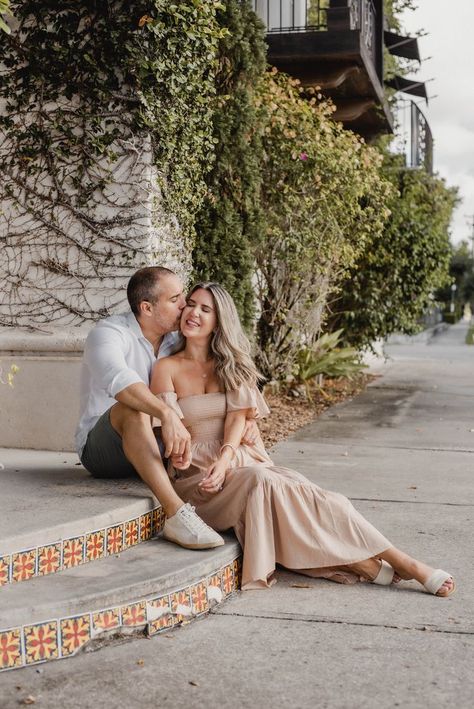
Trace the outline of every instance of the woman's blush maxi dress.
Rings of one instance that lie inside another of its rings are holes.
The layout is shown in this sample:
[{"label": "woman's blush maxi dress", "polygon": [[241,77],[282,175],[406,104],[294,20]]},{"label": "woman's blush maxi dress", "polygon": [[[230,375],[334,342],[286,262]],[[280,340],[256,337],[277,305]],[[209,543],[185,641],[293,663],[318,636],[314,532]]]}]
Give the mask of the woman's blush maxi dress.
[{"label": "woman's blush maxi dress", "polygon": [[243,551],[242,590],[269,587],[277,563],[287,568],[310,576],[330,578],[348,583],[359,581],[359,576],[333,568],[373,557],[392,546],[352,505],[350,501],[341,494],[324,490],[294,470],[274,465],[261,443],[254,446],[240,445],[227,473],[223,489],[216,493],[204,492],[198,485],[209,467],[218,457],[223,441],[226,412],[253,408],[262,417],[270,412],[257,389],[242,387],[237,391],[188,396],[178,399],[174,392],[159,394],[160,398],[177,412],[191,435],[192,465],[186,470],[172,471],[175,489],[180,498],[196,507],[197,514],[215,530],[221,531],[233,528]]}]

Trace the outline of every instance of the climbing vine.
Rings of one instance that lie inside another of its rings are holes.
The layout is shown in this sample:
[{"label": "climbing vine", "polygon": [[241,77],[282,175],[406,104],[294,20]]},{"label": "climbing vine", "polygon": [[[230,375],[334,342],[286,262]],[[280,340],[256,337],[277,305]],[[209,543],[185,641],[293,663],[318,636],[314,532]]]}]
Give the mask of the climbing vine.
[{"label": "climbing vine", "polygon": [[3,36],[0,54],[0,101],[5,102],[0,118],[0,143],[1,197],[5,208],[1,218],[0,243],[2,251],[0,324],[40,326],[57,322],[78,324],[116,310],[124,300],[123,287],[132,269],[157,260],[172,265],[185,262],[194,238],[194,220],[206,190],[204,175],[213,164],[215,139],[212,130],[218,46],[225,32],[215,20],[220,4],[212,0],[151,1],[89,0],[81,3],[25,0],[10,3],[15,19],[10,36]]},{"label": "climbing vine", "polygon": [[204,203],[198,214],[196,226],[196,244],[193,254],[194,274],[197,279],[214,279],[226,286],[233,296],[243,322],[249,329],[253,322],[255,297],[252,279],[255,269],[253,249],[262,236],[262,211],[259,199],[263,160],[263,150],[259,117],[256,107],[255,92],[266,67],[266,51],[264,27],[253,11],[249,0],[225,0],[223,9],[217,12],[218,23],[228,31],[220,42],[218,71],[216,77],[217,102],[213,120],[213,131],[216,142],[216,158],[213,168],[206,177],[208,189]]}]

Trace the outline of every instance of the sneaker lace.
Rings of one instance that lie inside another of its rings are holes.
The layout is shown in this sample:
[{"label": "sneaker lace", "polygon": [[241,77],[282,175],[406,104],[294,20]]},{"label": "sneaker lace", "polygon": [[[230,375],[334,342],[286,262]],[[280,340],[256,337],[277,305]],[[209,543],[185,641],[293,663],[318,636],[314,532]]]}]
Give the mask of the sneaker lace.
[{"label": "sneaker lace", "polygon": [[204,530],[208,530],[209,526],[195,513],[195,507],[190,505],[184,505],[181,516],[182,521],[188,529],[192,532],[198,532]]}]

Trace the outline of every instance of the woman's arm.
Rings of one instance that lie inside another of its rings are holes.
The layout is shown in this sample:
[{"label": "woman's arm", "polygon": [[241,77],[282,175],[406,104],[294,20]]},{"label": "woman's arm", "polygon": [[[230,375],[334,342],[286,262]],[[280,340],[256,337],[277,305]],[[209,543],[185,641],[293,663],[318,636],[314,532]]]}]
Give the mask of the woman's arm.
[{"label": "woman's arm", "polygon": [[172,364],[168,356],[157,361],[153,368],[150,383],[150,390],[154,395],[167,392],[175,392],[175,389],[172,377]]},{"label": "woman's arm", "polygon": [[228,412],[226,416],[224,430],[224,439],[218,459],[211,465],[203,479],[199,484],[201,488],[210,492],[217,492],[222,486],[225,480],[226,473],[239,445],[240,445],[246,421],[247,413],[246,409],[236,411]]},{"label": "woman's arm", "polygon": [[[185,469],[189,467],[191,460],[191,438],[189,433],[184,426],[176,413],[163,403],[167,412],[173,415],[170,422],[169,416],[161,417],[161,434],[166,447],[165,456],[167,457],[171,456],[174,468]],[[172,375],[173,369],[171,358],[167,357],[158,361],[153,368],[150,384],[150,389],[156,400],[156,394],[175,391]],[[176,423],[176,418],[179,423],[182,440],[178,449],[174,444],[174,435],[172,425]]]}]

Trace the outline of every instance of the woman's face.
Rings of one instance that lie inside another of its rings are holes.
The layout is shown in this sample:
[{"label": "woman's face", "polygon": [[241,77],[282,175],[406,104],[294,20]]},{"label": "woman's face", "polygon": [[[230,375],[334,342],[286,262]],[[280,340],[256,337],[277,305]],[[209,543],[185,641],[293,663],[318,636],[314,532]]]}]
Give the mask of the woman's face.
[{"label": "woman's face", "polygon": [[205,289],[199,288],[190,295],[187,299],[187,303],[182,312],[180,324],[181,332],[186,338],[207,337],[212,334],[217,325],[217,318],[215,306],[212,294]]}]

